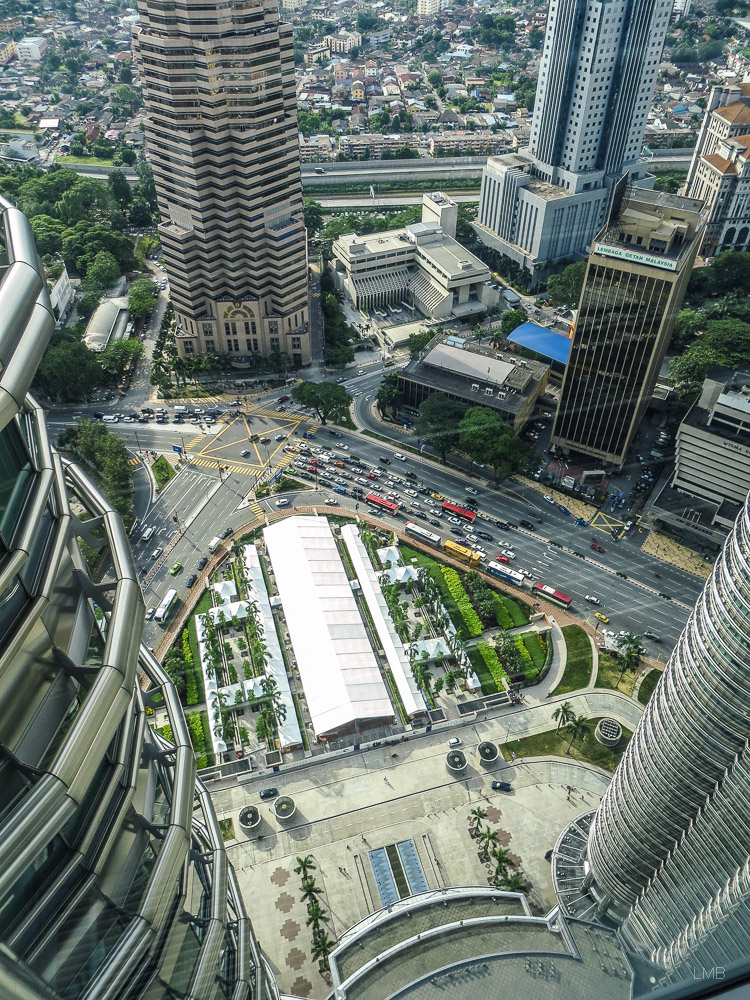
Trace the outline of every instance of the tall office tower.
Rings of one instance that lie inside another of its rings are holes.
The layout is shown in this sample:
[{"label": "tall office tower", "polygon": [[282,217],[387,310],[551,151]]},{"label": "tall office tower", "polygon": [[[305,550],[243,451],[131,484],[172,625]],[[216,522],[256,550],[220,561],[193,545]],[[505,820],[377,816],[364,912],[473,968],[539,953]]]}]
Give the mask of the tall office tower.
[{"label": "tall office tower", "polygon": [[684,188],[686,196],[707,202],[709,210],[702,253],[708,256],[726,249],[745,250],[750,248],[750,84],[731,84],[712,88],[708,104]]},{"label": "tall office tower", "polygon": [[[122,521],[82,472],[51,449],[42,410],[26,392],[54,326],[45,277],[26,218],[0,199],[0,790],[0,995],[20,1000],[202,998],[243,1000],[279,997],[255,941],[206,788],[196,778],[195,758],[176,691],[158,663],[140,643],[144,611],[138,576]],[[168,714],[171,742],[154,733],[148,724],[147,705],[156,695]],[[101,559],[102,573],[90,574],[86,557]]]},{"label": "tall office tower", "polygon": [[550,4],[528,149],[489,159],[484,173],[475,232],[481,241],[529,270],[583,253],[604,222],[612,187],[626,170],[634,181],[649,183],[640,150],[672,6],[671,0],[554,0]]},{"label": "tall office tower", "polygon": [[277,0],[240,0],[208,7],[189,0],[177,0],[167,8],[147,0],[139,0],[140,23],[133,38],[143,84],[147,146],[155,180],[161,218],[159,229],[178,325],[178,349],[181,356],[208,351],[226,352],[235,358],[279,350],[290,355],[294,367],[311,363],[308,317],[306,234],[304,230],[291,25],[280,23]]},{"label": "tall office tower", "polygon": [[693,970],[725,967],[750,954],[750,824],[747,811],[750,798],[750,594],[747,567],[750,556],[750,500],[743,509],[671,657],[661,680],[594,816],[588,840],[588,858],[593,891],[600,897],[600,910],[621,919],[621,935],[628,948],[671,972],[675,978],[693,979]]},{"label": "tall office tower", "polygon": [[668,346],[676,315],[681,305],[702,235],[704,221],[701,202],[653,191],[628,188],[625,176],[615,189],[609,220],[591,246],[570,352],[550,441],[567,453],[573,451],[619,467],[623,461],[649,401]]}]

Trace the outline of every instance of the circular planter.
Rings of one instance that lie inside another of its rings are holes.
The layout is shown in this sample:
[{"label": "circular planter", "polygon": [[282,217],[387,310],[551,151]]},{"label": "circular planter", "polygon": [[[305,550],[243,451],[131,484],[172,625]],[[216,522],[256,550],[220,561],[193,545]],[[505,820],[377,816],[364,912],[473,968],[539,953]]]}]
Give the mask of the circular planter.
[{"label": "circular planter", "polygon": [[289,822],[294,816],[296,812],[296,805],[292,797],[284,795],[276,799],[274,805],[274,813],[279,822]]},{"label": "circular planter", "polygon": [[467,766],[467,761],[464,752],[458,749],[452,749],[446,756],[446,766],[450,774],[457,776],[463,775]]},{"label": "circular planter", "polygon": [[607,747],[614,747],[618,745],[622,737],[622,727],[619,722],[611,718],[602,718],[597,725],[595,732],[595,738],[601,744]]},{"label": "circular planter", "polygon": [[485,767],[493,766],[498,761],[499,753],[497,745],[488,741],[484,741],[478,745],[477,750],[481,764]]},{"label": "circular planter", "polygon": [[254,805],[248,805],[241,810],[238,817],[240,825],[244,830],[253,830],[258,827],[261,821],[261,817],[258,808]]}]

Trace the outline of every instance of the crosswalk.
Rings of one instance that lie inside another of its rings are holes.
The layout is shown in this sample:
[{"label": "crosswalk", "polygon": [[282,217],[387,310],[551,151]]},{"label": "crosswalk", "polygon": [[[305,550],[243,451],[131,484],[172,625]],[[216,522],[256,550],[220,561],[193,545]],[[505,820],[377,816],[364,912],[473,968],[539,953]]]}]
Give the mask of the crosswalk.
[{"label": "crosswalk", "polygon": [[132,466],[136,466],[143,463],[140,457],[136,456],[134,457],[129,459],[128,464]]},{"label": "crosswalk", "polygon": [[264,516],[265,512],[262,506],[256,501],[250,504],[250,508],[256,516],[256,517],[260,517]]},{"label": "crosswalk", "polygon": [[192,458],[190,462],[191,466],[198,466],[215,469],[221,467],[225,469],[230,473],[240,474],[248,476],[257,477],[260,471],[258,467],[231,464],[226,462],[209,458],[199,457],[197,458]]}]

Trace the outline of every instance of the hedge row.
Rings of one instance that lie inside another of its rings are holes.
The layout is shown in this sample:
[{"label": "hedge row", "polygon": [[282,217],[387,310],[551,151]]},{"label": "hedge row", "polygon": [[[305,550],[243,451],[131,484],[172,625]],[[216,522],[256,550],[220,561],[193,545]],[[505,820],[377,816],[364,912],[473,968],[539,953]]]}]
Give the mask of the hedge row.
[{"label": "hedge row", "polygon": [[458,572],[452,568],[441,565],[441,571],[449,591],[456,604],[463,619],[466,629],[471,637],[476,637],[482,634],[484,629],[481,621],[473,607],[460,579]]},{"label": "hedge row", "polygon": [[495,649],[487,643],[482,641],[475,645],[496,684],[500,691],[505,690],[503,683],[504,680],[510,681],[507,673],[500,663]]},{"label": "hedge row", "polygon": [[547,649],[547,645],[544,638],[534,631],[529,631],[518,637],[522,640],[525,647],[528,651],[535,667],[540,670],[544,665],[546,659]]},{"label": "hedge row", "polygon": [[210,749],[211,745],[210,734],[207,736],[205,731],[207,723],[207,717],[205,726],[202,717],[206,714],[199,712],[193,712],[186,715],[189,731],[195,754],[197,767],[199,769],[206,767],[209,763],[209,752],[212,758],[213,755]]},{"label": "hedge row", "polygon": [[511,619],[513,627],[518,627],[527,624],[530,616],[525,603],[521,604],[512,598],[501,594],[500,599],[503,603]]},{"label": "hedge row", "polygon": [[504,601],[500,596],[496,596],[495,601],[495,608],[497,625],[507,631],[513,627],[513,621]]},{"label": "hedge row", "polygon": [[189,638],[189,633],[186,628],[182,633],[182,643],[183,659],[185,666],[186,698],[186,703],[188,706],[197,704],[199,699],[198,694],[198,686],[195,674],[195,668]]}]

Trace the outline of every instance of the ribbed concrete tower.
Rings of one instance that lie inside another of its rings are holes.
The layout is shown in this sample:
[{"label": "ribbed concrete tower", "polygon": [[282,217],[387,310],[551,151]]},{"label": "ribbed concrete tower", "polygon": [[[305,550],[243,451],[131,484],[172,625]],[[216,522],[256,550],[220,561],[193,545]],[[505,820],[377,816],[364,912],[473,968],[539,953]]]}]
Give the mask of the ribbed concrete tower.
[{"label": "ribbed concrete tower", "polygon": [[600,907],[621,920],[621,932],[627,946],[678,975],[685,967],[709,969],[728,965],[750,951],[750,759],[750,500],[735,525],[610,785],[595,814],[588,841],[588,861]]},{"label": "ribbed concrete tower", "polygon": [[[177,693],[166,673],[140,641],[145,608],[123,521],[84,474],[50,448],[43,409],[26,393],[55,325],[44,276],[27,219],[0,198],[0,996],[17,1000],[154,1000],[158,998],[277,1000],[278,992],[253,935],[208,792],[197,778],[195,757]],[[168,715],[169,740],[150,729],[148,703],[152,698]],[[91,575],[79,540],[102,556],[103,573]]]},{"label": "ribbed concrete tower", "polygon": [[279,23],[277,0],[240,0],[212,6],[188,0],[139,0],[140,22],[133,41],[141,73],[147,118],[146,137],[162,217],[159,229],[179,328],[178,347],[181,356],[208,351],[225,352],[236,358],[278,350],[287,353],[296,367],[310,363],[308,315],[306,237],[303,220],[291,25]]}]

